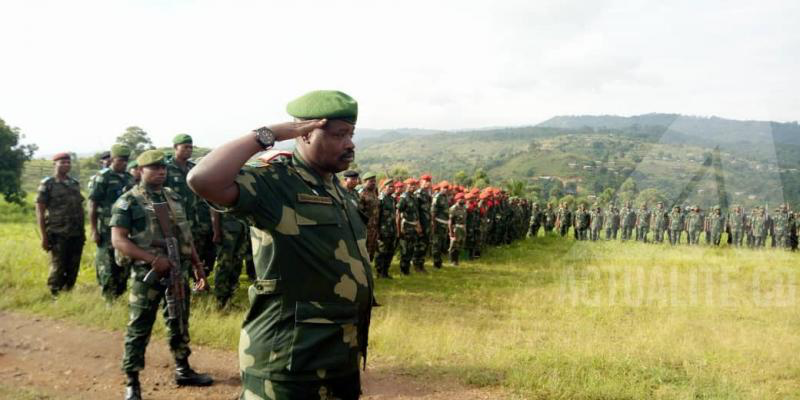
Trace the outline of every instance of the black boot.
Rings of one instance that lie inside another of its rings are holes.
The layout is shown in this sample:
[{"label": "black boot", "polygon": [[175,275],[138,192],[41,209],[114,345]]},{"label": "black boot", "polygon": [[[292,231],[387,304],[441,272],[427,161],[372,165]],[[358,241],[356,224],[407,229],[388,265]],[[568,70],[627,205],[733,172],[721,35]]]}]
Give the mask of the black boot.
[{"label": "black boot", "polygon": [[141,390],[138,376],[138,372],[128,372],[127,375],[127,382],[125,388],[125,400],[141,400]]},{"label": "black boot", "polygon": [[178,386],[209,386],[213,384],[213,379],[209,376],[205,374],[201,374],[196,372],[189,366],[188,359],[176,359],[175,381]]}]

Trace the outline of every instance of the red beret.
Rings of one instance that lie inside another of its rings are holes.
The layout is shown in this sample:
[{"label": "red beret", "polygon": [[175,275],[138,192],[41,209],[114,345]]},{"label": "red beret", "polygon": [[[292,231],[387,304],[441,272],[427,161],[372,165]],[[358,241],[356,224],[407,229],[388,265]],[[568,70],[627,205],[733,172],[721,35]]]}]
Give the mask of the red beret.
[{"label": "red beret", "polygon": [[454,198],[456,200],[462,199],[464,198],[464,194],[460,192],[456,194]]},{"label": "red beret", "polygon": [[413,178],[409,178],[405,180],[404,183],[411,185],[412,184],[417,184],[417,180]]},{"label": "red beret", "polygon": [[404,183],[399,181],[394,183],[394,187],[403,187],[404,185]]},{"label": "red beret", "polygon": [[445,180],[440,182],[439,182],[437,186],[441,188],[449,188],[450,184]]},{"label": "red beret", "polygon": [[432,180],[432,176],[428,174],[425,174],[420,177],[420,180],[430,181]]},{"label": "red beret", "polygon": [[67,152],[62,152],[55,154],[52,159],[54,161],[60,160],[63,159],[71,159],[71,157],[69,153]]}]

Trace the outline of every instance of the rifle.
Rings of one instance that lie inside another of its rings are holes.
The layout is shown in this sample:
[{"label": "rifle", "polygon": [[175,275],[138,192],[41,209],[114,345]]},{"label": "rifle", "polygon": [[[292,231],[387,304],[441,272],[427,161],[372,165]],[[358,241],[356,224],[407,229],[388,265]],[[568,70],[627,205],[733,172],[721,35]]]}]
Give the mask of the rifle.
[{"label": "rifle", "polygon": [[145,275],[144,282],[152,285],[159,283],[166,287],[165,292],[165,297],[167,305],[168,320],[177,320],[178,325],[181,333],[185,331],[184,317],[186,311],[184,307],[186,296],[178,245],[178,241],[171,228],[169,214],[169,208],[167,203],[153,203],[153,207],[159,222],[160,227],[165,238],[163,242],[159,241],[154,241],[153,245],[157,247],[163,246],[167,251],[168,257],[171,267],[168,274],[164,277],[159,277],[157,272],[153,268]]}]

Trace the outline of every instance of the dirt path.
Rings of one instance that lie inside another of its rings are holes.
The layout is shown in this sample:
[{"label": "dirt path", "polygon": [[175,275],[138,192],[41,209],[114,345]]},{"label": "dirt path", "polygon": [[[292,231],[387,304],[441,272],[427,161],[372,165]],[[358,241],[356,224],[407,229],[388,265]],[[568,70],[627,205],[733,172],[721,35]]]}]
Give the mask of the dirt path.
[{"label": "dirt path", "polygon": [[[79,326],[68,322],[21,314],[0,312],[0,381],[4,386],[29,388],[43,394],[45,399],[109,399],[122,398],[124,377],[119,368],[122,350],[122,332],[112,332]],[[199,371],[211,374],[217,383],[209,388],[178,388],[172,381],[171,355],[163,339],[154,339],[147,348],[147,368],[141,373],[143,396],[147,399],[237,399],[239,390],[238,363],[236,353],[193,345],[192,366]],[[493,399],[505,397],[498,392],[465,387],[452,382],[437,382],[435,386],[431,383],[418,381],[406,376],[394,374],[380,367],[370,366],[363,377],[365,394],[364,399],[413,399],[417,400],[480,399]]]}]

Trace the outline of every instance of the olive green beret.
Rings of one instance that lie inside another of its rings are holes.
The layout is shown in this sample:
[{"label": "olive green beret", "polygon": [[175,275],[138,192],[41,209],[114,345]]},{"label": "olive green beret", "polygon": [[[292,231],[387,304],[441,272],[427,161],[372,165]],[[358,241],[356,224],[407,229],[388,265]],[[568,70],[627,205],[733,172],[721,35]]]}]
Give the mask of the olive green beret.
[{"label": "olive green beret", "polygon": [[367,172],[362,176],[362,180],[367,181],[365,180],[374,179],[376,178],[376,176],[375,174],[371,172]]},{"label": "olive green beret", "polygon": [[152,165],[166,165],[165,160],[165,155],[162,151],[158,150],[149,150],[144,152],[138,156],[136,161],[140,167],[144,167]]},{"label": "olive green beret", "polygon": [[111,149],[110,153],[111,157],[129,157],[131,153],[131,151],[129,147],[123,144],[114,144],[111,148]]},{"label": "olive green beret", "polygon": [[173,139],[173,145],[188,144],[192,144],[193,142],[192,138],[190,135],[186,134],[177,134]]},{"label": "olive green beret", "polygon": [[320,90],[310,92],[288,103],[287,108],[287,113],[293,117],[301,119],[338,119],[343,120],[352,124],[356,123],[358,111],[358,104],[351,96],[339,91]]},{"label": "olive green beret", "polygon": [[127,168],[125,169],[129,170],[133,168],[137,168],[138,166],[138,161],[136,160],[132,160],[127,164]]}]

